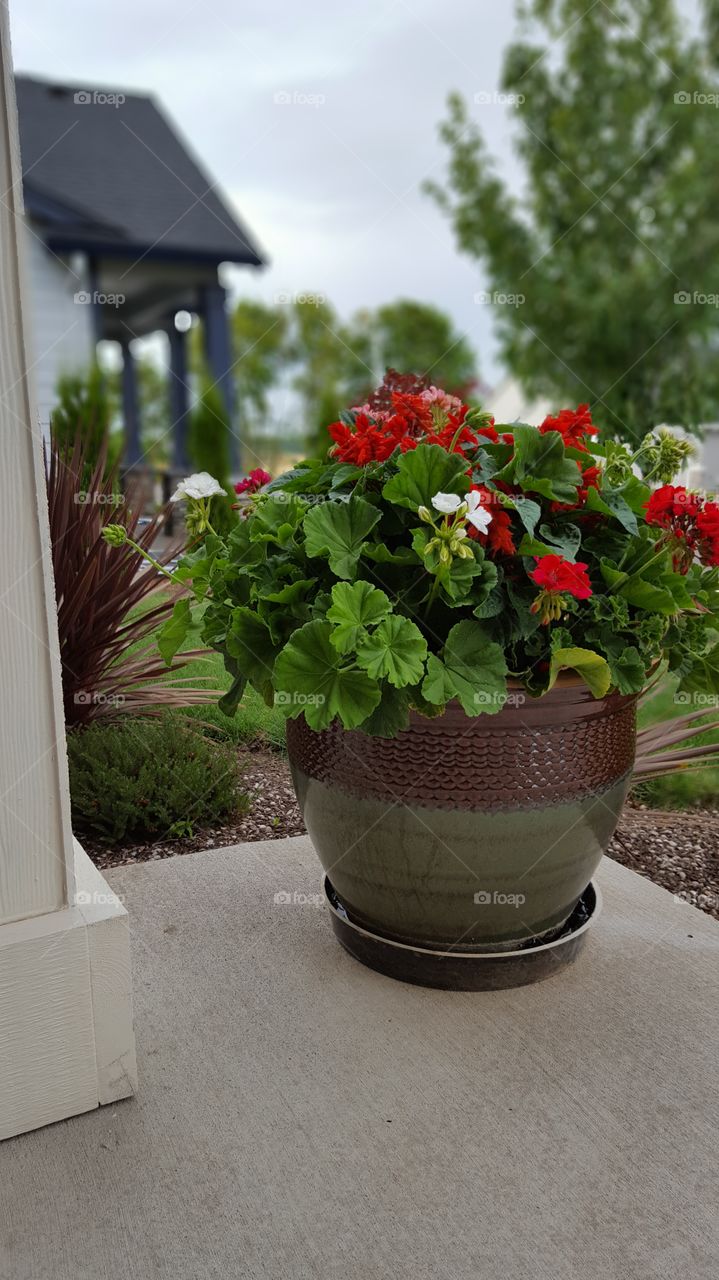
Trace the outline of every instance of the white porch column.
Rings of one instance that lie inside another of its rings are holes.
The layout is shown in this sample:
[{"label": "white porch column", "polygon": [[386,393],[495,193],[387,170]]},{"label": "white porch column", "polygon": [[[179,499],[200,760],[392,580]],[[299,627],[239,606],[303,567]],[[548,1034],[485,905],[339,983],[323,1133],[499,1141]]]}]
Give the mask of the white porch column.
[{"label": "white porch column", "polygon": [[40,435],[29,381],[22,308],[22,193],[7,4],[0,0],[0,650],[3,662],[0,683],[0,1139],[128,1095],[135,1086],[127,913],[73,840],[71,831],[58,644]]}]

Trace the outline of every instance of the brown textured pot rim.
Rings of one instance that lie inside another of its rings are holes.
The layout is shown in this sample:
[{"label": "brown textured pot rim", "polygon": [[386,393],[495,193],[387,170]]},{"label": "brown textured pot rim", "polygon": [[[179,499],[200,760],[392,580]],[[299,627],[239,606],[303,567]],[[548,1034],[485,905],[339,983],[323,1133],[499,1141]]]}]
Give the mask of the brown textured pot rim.
[{"label": "brown textured pot rim", "polygon": [[379,941],[385,946],[401,952],[414,952],[430,958],[440,959],[449,957],[470,962],[485,961],[502,962],[520,959],[558,949],[582,937],[597,920],[603,910],[603,898],[596,880],[592,879],[586,887],[584,893],[591,887],[595,897],[594,906],[587,920],[576,929],[548,942],[512,951],[501,951],[484,949],[470,950],[456,950],[452,946],[439,949],[401,941],[367,929],[336,908],[331,899],[327,887],[330,878],[325,873],[323,880],[325,903],[332,915],[353,931],[371,941]]},{"label": "brown textured pot rim", "polygon": [[[578,719],[603,715],[610,710],[616,712],[637,702],[640,694],[624,695],[612,690],[598,699],[579,677],[562,683],[558,681],[551,690],[540,695],[531,695],[520,682],[508,683],[509,697],[501,707],[493,711],[484,711],[475,716],[470,716],[456,699],[451,700],[436,716],[427,716],[420,711],[410,709],[410,725],[396,737],[410,732],[415,725],[436,726],[438,731],[447,731],[449,726],[474,724],[484,732],[502,728],[523,726],[534,730],[566,723],[568,727]],[[362,733],[361,727],[357,730],[344,730],[351,733]]]}]

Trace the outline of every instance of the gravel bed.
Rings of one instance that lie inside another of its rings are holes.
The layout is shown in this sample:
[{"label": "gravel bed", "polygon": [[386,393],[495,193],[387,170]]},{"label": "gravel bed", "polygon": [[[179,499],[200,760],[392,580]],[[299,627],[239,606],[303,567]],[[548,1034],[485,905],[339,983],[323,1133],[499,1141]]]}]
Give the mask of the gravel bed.
[{"label": "gravel bed", "polygon": [[627,807],[608,851],[609,856],[719,920],[719,811],[705,810],[669,811]]},{"label": "gravel bed", "polygon": [[[719,920],[719,811],[695,810],[676,812],[628,806],[608,851],[611,858],[660,885]],[[110,847],[91,837],[82,838],[84,847],[100,869],[158,859],[244,842],[302,835],[305,829],[293,789],[286,757],[278,751],[244,749],[241,753],[244,763],[243,784],[250,797],[250,811],[226,823],[197,830],[192,837],[163,839],[139,845],[133,841]]]}]

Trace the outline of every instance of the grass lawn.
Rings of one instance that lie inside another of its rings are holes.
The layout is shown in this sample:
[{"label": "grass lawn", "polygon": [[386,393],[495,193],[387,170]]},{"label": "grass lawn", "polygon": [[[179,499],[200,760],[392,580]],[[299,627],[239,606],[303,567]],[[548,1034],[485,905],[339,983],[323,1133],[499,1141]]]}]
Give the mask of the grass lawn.
[{"label": "grass lawn", "polygon": [[[283,748],[285,740],[285,716],[276,708],[269,708],[252,688],[248,688],[234,717],[227,717],[215,704],[190,708],[187,714],[211,726],[224,738],[237,744],[260,743],[275,748]],[[203,680],[211,687],[226,690],[232,681],[225,671],[221,656],[213,653],[206,658],[191,662],[183,670],[182,675],[192,677],[193,682]]]},{"label": "grass lawn", "polygon": [[[702,769],[692,773],[678,768],[672,775],[644,783],[634,789],[634,797],[652,807],[678,809],[694,807],[719,808],[719,766]],[[646,700],[640,711],[639,722],[641,727],[646,727],[659,721],[669,719],[689,712],[692,708],[674,702],[675,682],[667,680],[650,699]],[[719,732],[700,734],[690,745],[699,745],[719,741]]]}]

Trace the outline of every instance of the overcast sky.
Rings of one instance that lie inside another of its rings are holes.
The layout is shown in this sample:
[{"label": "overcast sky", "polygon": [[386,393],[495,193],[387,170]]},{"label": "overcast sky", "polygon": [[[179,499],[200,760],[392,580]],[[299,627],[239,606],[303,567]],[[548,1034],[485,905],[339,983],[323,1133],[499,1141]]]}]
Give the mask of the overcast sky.
[{"label": "overcast sky", "polygon": [[[491,308],[475,305],[474,295],[485,284],[475,264],[457,254],[449,224],[419,188],[426,177],[442,177],[445,155],[436,135],[448,91],[457,89],[470,99],[497,90],[503,50],[515,27],[511,0],[266,0],[123,0],[121,7],[90,0],[10,0],[16,69],[76,85],[100,85],[154,92],[243,217],[272,262],[269,270],[234,272],[233,282],[240,291],[271,301],[278,291],[324,293],[345,317],[357,308],[408,295],[446,308],[477,349],[482,377],[491,383],[501,376],[492,335]],[[472,107],[504,174],[518,176],[511,151],[512,111],[492,102]],[[682,9],[692,14],[695,0],[683,0]]]}]

